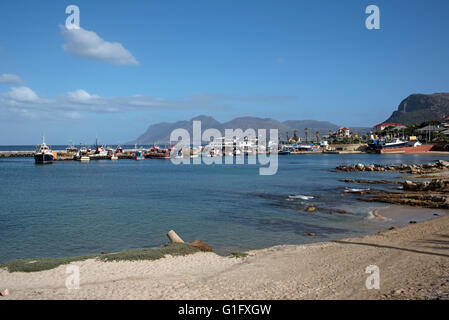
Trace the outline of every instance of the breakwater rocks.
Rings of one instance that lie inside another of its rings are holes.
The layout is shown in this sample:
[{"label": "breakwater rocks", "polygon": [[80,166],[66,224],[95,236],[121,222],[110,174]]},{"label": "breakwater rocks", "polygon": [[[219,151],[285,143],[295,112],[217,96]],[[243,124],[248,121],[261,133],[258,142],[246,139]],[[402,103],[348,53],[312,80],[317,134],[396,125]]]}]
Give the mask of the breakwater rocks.
[{"label": "breakwater rocks", "polygon": [[410,164],[390,165],[386,165],[372,164],[366,165],[359,163],[354,165],[344,166],[339,166],[335,168],[336,171],[355,172],[361,172],[365,171],[370,172],[377,171],[381,172],[388,171],[395,171],[403,173],[418,174],[430,173],[434,172],[445,171],[449,170],[449,162],[444,160],[438,160],[433,163],[419,164]]},{"label": "breakwater rocks", "polygon": [[23,157],[33,157],[34,155],[34,151],[0,151],[0,158],[6,158]]}]

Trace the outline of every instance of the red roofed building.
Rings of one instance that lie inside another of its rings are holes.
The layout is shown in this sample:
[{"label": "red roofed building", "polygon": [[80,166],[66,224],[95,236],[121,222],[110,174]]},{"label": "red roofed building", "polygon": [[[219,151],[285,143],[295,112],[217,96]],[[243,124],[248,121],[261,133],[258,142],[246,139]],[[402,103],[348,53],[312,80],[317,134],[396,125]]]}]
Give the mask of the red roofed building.
[{"label": "red roofed building", "polygon": [[337,135],[341,137],[348,137],[350,136],[350,132],[349,128],[343,127],[342,127],[337,131]]},{"label": "red roofed building", "polygon": [[400,129],[407,128],[403,125],[398,123],[382,123],[373,127],[373,129],[375,132],[379,132],[384,130],[385,129],[391,127],[389,128],[396,129]]}]

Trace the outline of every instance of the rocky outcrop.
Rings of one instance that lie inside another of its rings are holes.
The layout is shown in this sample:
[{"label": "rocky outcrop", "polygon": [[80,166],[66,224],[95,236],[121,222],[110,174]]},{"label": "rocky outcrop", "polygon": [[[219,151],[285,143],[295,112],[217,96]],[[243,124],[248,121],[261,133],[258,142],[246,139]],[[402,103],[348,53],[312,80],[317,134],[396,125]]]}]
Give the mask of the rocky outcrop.
[{"label": "rocky outcrop", "polygon": [[[401,185],[402,191],[370,190],[371,189],[361,190],[353,189],[358,192],[348,192],[346,189],[345,192],[358,194],[364,197],[358,198],[363,201],[391,203],[400,205],[417,206],[431,208],[449,209],[449,180],[445,180],[440,177],[429,181],[415,181],[407,180],[403,181],[375,180],[371,180],[341,179],[340,181],[348,183],[383,184],[390,184]],[[359,164],[347,166],[340,166],[335,169],[338,171],[354,172],[375,171],[395,171],[403,173],[422,174],[449,171],[449,161],[438,160],[433,163],[419,164],[404,164],[387,166],[373,164],[369,165]]]},{"label": "rocky outcrop", "polygon": [[382,180],[372,180],[354,179],[342,179],[338,180],[341,182],[350,183],[371,184],[399,184],[402,183],[398,181]]},{"label": "rocky outcrop", "polygon": [[400,123],[405,125],[410,124],[418,124],[430,120],[435,120],[442,121],[445,116],[449,115],[449,93],[436,93],[434,94],[412,94],[402,101],[398,107],[398,110],[393,112],[393,114],[384,122],[391,123]]},{"label": "rocky outcrop", "polygon": [[374,202],[381,202],[402,205],[414,206],[430,208],[449,209],[449,195],[418,192],[408,192],[398,193],[382,191],[376,192],[371,192],[368,197],[360,198],[361,201]]},{"label": "rocky outcrop", "polygon": [[340,166],[336,167],[336,171],[354,172],[373,171],[397,171],[402,173],[419,174],[431,173],[436,172],[449,170],[449,162],[444,160],[438,160],[433,163],[421,164],[414,164],[387,165],[371,164],[366,165],[359,163],[354,165],[346,166]]},{"label": "rocky outcrop", "polygon": [[449,181],[442,180],[438,179],[433,180],[429,182],[427,181],[423,182],[413,181],[408,181],[408,180],[402,183],[404,192],[405,191],[429,191],[448,192],[449,190]]}]

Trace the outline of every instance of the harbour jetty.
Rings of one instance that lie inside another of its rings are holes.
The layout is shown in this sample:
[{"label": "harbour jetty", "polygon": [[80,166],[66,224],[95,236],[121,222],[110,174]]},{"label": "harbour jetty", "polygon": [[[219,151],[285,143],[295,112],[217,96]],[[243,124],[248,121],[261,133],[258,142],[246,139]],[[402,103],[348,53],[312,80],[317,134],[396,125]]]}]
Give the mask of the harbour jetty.
[{"label": "harbour jetty", "polygon": [[0,151],[0,158],[4,158],[21,157],[33,157],[33,156],[35,152],[33,151]]}]

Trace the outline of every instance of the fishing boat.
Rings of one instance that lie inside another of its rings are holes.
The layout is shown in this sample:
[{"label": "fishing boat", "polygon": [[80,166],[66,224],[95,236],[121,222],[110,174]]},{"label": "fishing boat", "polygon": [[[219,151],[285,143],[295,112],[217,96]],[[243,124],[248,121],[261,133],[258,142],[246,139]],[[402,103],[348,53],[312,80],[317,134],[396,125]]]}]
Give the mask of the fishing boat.
[{"label": "fishing boat", "polygon": [[410,137],[409,141],[400,140],[402,139],[397,139],[391,142],[385,142],[384,140],[380,140],[374,139],[368,144],[369,150],[373,151],[377,153],[416,153],[430,151],[433,145],[423,145],[414,137]]},{"label": "fishing boat", "polygon": [[368,146],[372,149],[379,150],[377,149],[397,148],[410,146],[408,141],[403,141],[399,139],[394,140],[396,141],[390,142],[386,142],[383,140],[377,140],[375,139],[369,143],[368,142]]},{"label": "fishing boat", "polygon": [[87,153],[85,154],[81,152],[78,152],[75,156],[74,158],[75,160],[85,162],[90,161],[90,158]]},{"label": "fishing boat", "polygon": [[144,160],[145,158],[145,157],[142,151],[140,150],[136,150],[133,155],[132,158],[132,159],[137,160]]},{"label": "fishing boat", "polygon": [[70,145],[66,148],[66,152],[69,153],[74,153],[78,151],[78,147],[77,149],[74,145],[73,147],[72,141],[70,141]]},{"label": "fishing boat", "polygon": [[108,155],[108,151],[102,146],[98,146],[97,144],[94,154],[98,156],[106,156]]},{"label": "fishing boat", "polygon": [[87,149],[83,150],[83,148],[81,148],[76,154],[74,157],[74,160],[83,162],[87,162],[90,161],[90,158],[88,154]]},{"label": "fishing boat", "polygon": [[42,143],[40,146],[36,151],[34,155],[35,163],[38,164],[49,164],[53,162],[53,153],[49,146],[47,146],[45,142],[45,138],[43,136]]},{"label": "fishing boat", "polygon": [[171,151],[171,155],[173,158],[178,159],[184,158],[183,152],[182,148],[178,150],[172,149]]},{"label": "fishing boat", "polygon": [[148,150],[144,155],[145,155],[145,158],[158,159],[170,159],[170,153],[171,151],[169,147],[168,149],[157,147],[158,146],[154,146]]},{"label": "fishing boat", "polygon": [[123,149],[120,144],[118,144],[115,151],[116,154],[122,154],[124,152]]},{"label": "fishing boat", "polygon": [[278,154],[279,155],[290,155],[291,151],[291,147],[286,145],[284,145],[279,149]]}]

